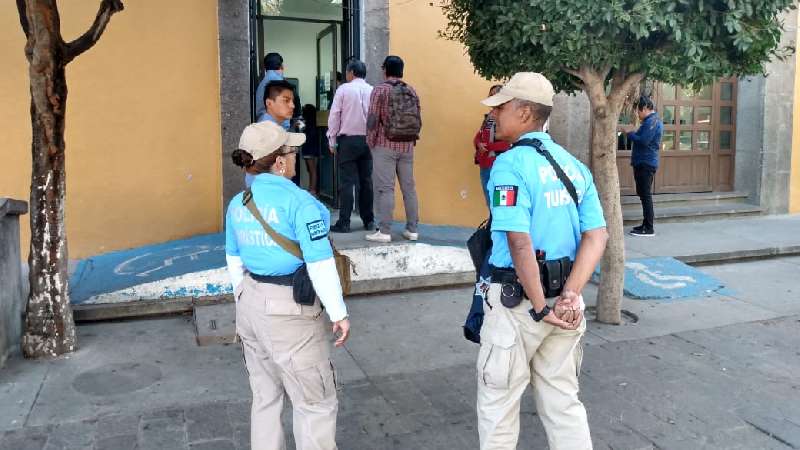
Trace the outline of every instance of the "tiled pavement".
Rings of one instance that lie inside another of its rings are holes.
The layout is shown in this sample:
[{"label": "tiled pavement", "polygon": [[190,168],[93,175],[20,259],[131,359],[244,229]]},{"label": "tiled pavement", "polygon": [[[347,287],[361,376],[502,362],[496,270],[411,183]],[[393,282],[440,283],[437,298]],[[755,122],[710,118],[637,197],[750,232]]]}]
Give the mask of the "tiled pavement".
[{"label": "tiled pavement", "polygon": [[[800,373],[800,352],[797,347],[800,318],[796,316],[781,319],[743,324],[639,340],[586,345],[582,377],[582,397],[588,409],[596,449],[689,449],[700,448],[779,449],[800,447],[800,382],[795,374]],[[345,383],[340,394],[338,440],[340,449],[476,449],[474,368],[470,362],[445,368],[361,379]],[[1,450],[82,449],[108,450],[141,449],[173,449],[236,450],[249,448],[249,402],[244,398],[157,409],[133,415],[111,415],[89,420],[28,427],[7,432],[0,439]],[[521,448],[545,448],[546,441],[530,395],[526,395],[522,407]],[[283,417],[287,431],[291,430],[289,409]]]},{"label": "tiled pavement", "polygon": [[[588,410],[595,449],[800,449],[800,299],[796,283],[800,257],[702,268],[729,283],[731,295],[668,302],[624,300],[622,307],[639,315],[639,323],[616,326],[588,323],[581,379],[581,397]],[[54,361],[26,361],[13,358],[0,373],[0,450],[117,449],[249,449],[249,389],[238,346],[197,347],[190,317],[93,324],[79,326],[79,351]],[[346,348],[333,352],[341,385],[337,441],[341,450],[456,450],[477,448],[474,363],[478,346],[464,341],[460,329],[470,294],[468,287],[352,298],[348,300],[354,333]],[[522,425],[519,449],[546,449],[544,432],[530,394],[522,402]],[[291,450],[291,414],[287,407],[283,418]],[[585,295],[590,302],[594,287],[588,286]]]}]

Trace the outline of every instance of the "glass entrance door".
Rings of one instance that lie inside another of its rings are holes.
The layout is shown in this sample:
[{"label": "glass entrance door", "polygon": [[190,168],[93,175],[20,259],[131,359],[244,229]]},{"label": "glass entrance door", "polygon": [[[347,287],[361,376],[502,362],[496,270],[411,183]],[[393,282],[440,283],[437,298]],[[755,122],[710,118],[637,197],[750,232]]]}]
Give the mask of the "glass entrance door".
[{"label": "glass entrance door", "polygon": [[[337,46],[338,24],[332,24],[317,34],[316,46],[317,52],[316,99],[318,109],[317,120],[320,131],[327,130],[328,114],[333,101],[333,97],[338,83],[337,77],[338,69]],[[319,162],[319,196],[331,205],[337,205],[337,183],[335,158],[328,150],[327,140],[324,136],[324,133],[320,133],[322,139],[321,148],[321,154]]]},{"label": "glass entrance door", "polygon": [[[251,10],[251,36],[256,37],[251,44],[251,90],[253,94],[264,73],[261,60],[267,52],[278,52],[284,59],[284,77],[296,82],[302,106],[316,106],[320,156],[317,162],[318,184],[317,188],[320,198],[330,205],[337,205],[336,165],[334,157],[329,153],[326,136],[328,112],[343,73],[345,63],[352,57],[358,58],[360,51],[360,0],[250,0]],[[309,187],[311,174],[300,163],[301,187]],[[252,111],[260,100],[255,99],[252,104]]]}]

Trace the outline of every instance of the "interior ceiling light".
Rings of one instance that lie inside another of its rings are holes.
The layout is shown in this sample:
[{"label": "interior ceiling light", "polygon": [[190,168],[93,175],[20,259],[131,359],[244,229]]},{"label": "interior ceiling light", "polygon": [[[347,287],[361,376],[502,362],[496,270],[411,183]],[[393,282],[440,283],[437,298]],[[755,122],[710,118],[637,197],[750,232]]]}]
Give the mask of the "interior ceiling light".
[{"label": "interior ceiling light", "polygon": [[281,11],[283,4],[284,0],[261,0],[261,5],[262,13],[268,15],[279,15]]},{"label": "interior ceiling light", "polygon": [[342,0],[331,0],[331,4],[340,5],[342,4]]}]

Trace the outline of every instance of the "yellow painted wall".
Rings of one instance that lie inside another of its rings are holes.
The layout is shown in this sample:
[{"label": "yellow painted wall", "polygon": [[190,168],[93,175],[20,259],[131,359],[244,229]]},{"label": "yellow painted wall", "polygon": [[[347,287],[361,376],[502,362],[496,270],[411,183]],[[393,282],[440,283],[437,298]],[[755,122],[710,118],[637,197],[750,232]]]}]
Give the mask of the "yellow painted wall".
[{"label": "yellow painted wall", "polygon": [[[221,166],[219,68],[216,0],[126,0],[125,10],[115,15],[97,45],[71,63],[67,69],[69,95],[67,107],[66,134],[67,194],[66,222],[70,259],[203,233],[221,230]],[[0,60],[4,61],[0,87],[0,196],[28,200],[31,168],[28,66],[22,50],[25,44],[14,2],[0,1]],[[88,28],[96,15],[99,0],[73,0],[59,2],[64,40],[72,40]],[[22,253],[27,254],[29,235],[28,216],[22,216]]]},{"label": "yellow painted wall", "polygon": [[[487,96],[491,83],[476,75],[462,45],[439,38],[436,33],[445,27],[446,21],[438,2],[428,2],[401,0],[391,0],[389,12],[390,22],[390,53],[403,57],[405,64],[404,79],[414,86],[420,98],[423,124],[422,135],[415,151],[415,176],[420,209],[420,221],[426,223],[474,226],[486,218],[488,213],[480,186],[478,166],[473,163],[473,150],[472,140],[488,110],[478,102]],[[396,217],[403,219],[402,203],[398,191]]]},{"label": "yellow painted wall", "polygon": [[[795,73],[793,115],[792,157],[790,183],[789,213],[800,213],[800,58],[796,54],[795,59]],[[798,32],[796,37],[800,37],[800,32]],[[794,14],[800,14],[799,12]]]}]

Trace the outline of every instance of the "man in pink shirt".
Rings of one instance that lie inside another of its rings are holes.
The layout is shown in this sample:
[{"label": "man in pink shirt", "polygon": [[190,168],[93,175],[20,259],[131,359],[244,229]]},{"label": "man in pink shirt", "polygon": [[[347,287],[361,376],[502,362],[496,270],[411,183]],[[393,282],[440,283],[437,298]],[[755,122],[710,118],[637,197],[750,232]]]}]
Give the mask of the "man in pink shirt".
[{"label": "man in pink shirt", "polygon": [[366,141],[366,125],[372,88],[364,79],[366,75],[366,66],[362,61],[354,60],[348,63],[346,70],[347,83],[343,84],[336,90],[328,120],[328,136],[330,152],[336,155],[338,171],[340,207],[339,220],[330,228],[330,232],[345,233],[350,232],[350,219],[354,202],[354,187],[359,186],[359,212],[366,231],[375,229],[373,207],[372,164],[372,155]]}]

